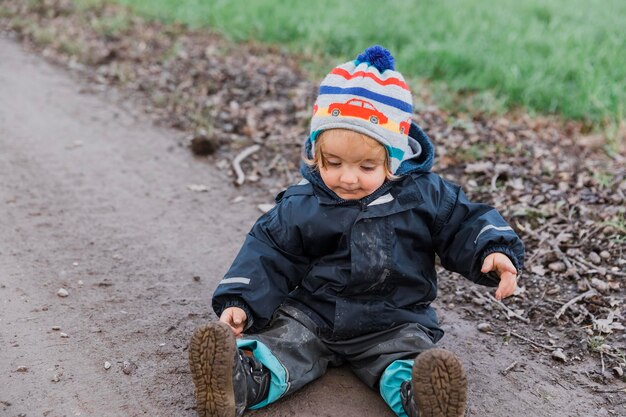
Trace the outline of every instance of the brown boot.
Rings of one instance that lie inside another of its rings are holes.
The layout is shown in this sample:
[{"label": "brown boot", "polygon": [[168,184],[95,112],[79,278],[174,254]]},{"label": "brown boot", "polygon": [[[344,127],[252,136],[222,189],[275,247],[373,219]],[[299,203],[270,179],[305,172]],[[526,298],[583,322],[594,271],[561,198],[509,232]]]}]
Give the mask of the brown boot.
[{"label": "brown boot", "polygon": [[199,417],[240,417],[248,407],[255,405],[267,398],[271,379],[269,370],[249,352],[237,349],[234,335],[229,326],[220,322],[212,322],[197,329],[191,339],[189,350],[189,360],[192,376],[196,389],[196,409]]},{"label": "brown boot", "polygon": [[412,371],[412,385],[411,389],[414,401],[412,406],[418,408],[420,417],[463,417],[465,412],[467,396],[467,382],[463,366],[459,360],[453,353],[443,349],[435,348],[421,353],[415,360]]},{"label": "brown boot", "polygon": [[213,322],[197,328],[192,337],[189,348],[189,362],[192,376],[195,387],[196,403],[196,410],[199,417],[237,417],[232,373],[234,368],[236,345],[232,330],[225,323]]}]

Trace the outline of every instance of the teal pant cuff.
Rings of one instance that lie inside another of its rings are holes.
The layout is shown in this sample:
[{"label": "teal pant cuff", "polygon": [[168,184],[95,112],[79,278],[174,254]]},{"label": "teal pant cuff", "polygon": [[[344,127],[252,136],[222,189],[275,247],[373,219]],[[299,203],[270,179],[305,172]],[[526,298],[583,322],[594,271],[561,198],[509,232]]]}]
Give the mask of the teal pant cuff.
[{"label": "teal pant cuff", "polygon": [[287,371],[277,358],[275,357],[267,346],[256,340],[237,339],[237,347],[241,349],[251,350],[255,358],[261,362],[270,371],[271,377],[269,392],[267,398],[254,406],[249,409],[256,409],[261,408],[279,399],[287,390],[289,385],[287,381]]},{"label": "teal pant cuff", "polygon": [[404,381],[411,380],[411,375],[414,360],[398,360],[391,363],[385,370],[380,379],[379,386],[380,394],[384,400],[397,416],[404,417],[408,417],[402,405],[400,390],[401,386]]}]

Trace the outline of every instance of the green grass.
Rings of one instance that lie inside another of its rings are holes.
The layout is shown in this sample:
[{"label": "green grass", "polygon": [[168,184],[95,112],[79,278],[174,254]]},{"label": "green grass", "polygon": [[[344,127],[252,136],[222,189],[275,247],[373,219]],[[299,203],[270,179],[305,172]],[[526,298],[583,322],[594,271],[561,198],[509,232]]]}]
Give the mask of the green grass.
[{"label": "green grass", "polygon": [[484,0],[400,0],[387,2],[378,0],[345,1],[257,0],[247,2],[232,0],[116,0],[146,15],[169,21],[179,21],[194,27],[210,27],[237,41],[253,40],[286,46],[289,50],[323,58],[323,62],[329,65],[352,59],[366,47],[376,43],[386,46],[396,57],[397,69],[409,78],[443,82],[452,91],[466,96],[480,91],[478,102],[485,100],[509,108],[520,106],[543,113],[557,113],[569,118],[593,121],[614,120],[623,117],[626,100],[626,0],[502,0],[495,2]]}]

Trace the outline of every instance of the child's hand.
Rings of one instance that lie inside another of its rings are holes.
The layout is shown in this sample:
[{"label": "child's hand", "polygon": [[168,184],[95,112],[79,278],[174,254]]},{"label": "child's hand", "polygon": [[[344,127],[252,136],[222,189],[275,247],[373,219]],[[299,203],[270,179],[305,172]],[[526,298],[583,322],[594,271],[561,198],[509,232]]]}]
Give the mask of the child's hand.
[{"label": "child's hand", "polygon": [[509,296],[513,295],[517,287],[517,271],[508,256],[498,252],[490,254],[486,257],[481,268],[481,272],[486,274],[491,271],[495,271],[500,278],[500,282],[495,294],[495,299],[500,300]]},{"label": "child's hand", "polygon": [[243,332],[247,318],[247,316],[244,310],[238,307],[229,307],[223,311],[221,315],[219,320],[229,325],[233,331],[235,337],[240,337]]}]

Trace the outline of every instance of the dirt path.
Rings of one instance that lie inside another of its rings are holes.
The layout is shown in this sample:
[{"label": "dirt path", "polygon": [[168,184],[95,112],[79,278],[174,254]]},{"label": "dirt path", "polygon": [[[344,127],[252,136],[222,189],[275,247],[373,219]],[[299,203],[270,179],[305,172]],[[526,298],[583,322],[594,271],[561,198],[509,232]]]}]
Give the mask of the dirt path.
[{"label": "dirt path", "polygon": [[[193,158],[188,151],[175,144],[176,132],[153,128],[145,118],[133,115],[112,94],[80,93],[86,86],[38,58],[26,54],[15,44],[0,37],[0,380],[0,416],[194,416],[192,386],[187,367],[187,340],[194,327],[213,316],[209,306],[210,295],[258,214],[255,201],[233,202],[238,193],[218,170]],[[467,365],[470,384],[469,416],[614,416],[604,398],[590,393],[572,380],[561,379],[562,372],[524,355],[516,344],[494,345],[494,338],[477,332],[472,323],[463,320],[454,312],[444,312],[445,345],[456,350]],[[358,382],[346,368],[340,368],[290,398],[253,415],[262,416],[391,416],[381,399]],[[205,184],[212,190],[206,194],[187,190],[188,184]],[[519,365],[505,376],[499,373],[517,360]],[[69,297],[57,297],[58,288],[68,289]],[[106,360],[113,366],[104,369]]]}]

